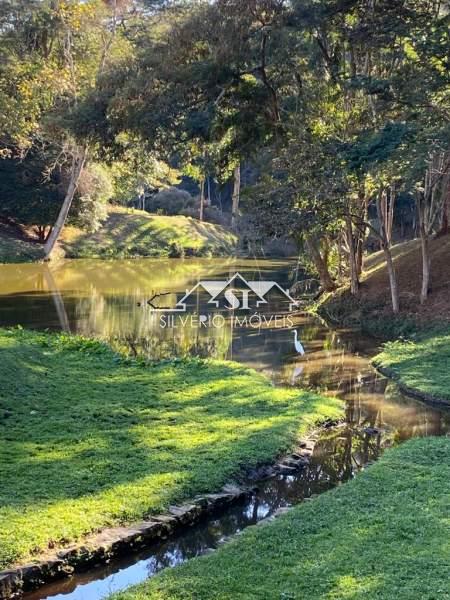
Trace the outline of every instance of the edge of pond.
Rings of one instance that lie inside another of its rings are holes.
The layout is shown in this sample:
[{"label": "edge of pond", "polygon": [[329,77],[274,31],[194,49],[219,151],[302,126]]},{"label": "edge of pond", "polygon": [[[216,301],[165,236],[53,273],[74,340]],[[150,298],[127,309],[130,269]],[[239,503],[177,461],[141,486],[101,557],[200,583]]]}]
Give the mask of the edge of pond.
[{"label": "edge of pond", "polygon": [[402,393],[414,399],[419,400],[427,404],[440,407],[450,408],[450,401],[438,396],[424,392],[416,388],[412,388],[403,382],[399,374],[389,367],[382,366],[375,357],[371,362],[374,368],[382,375],[394,381]]},{"label": "edge of pond", "polygon": [[292,450],[274,461],[249,470],[241,476],[241,481],[247,480],[243,486],[227,484],[219,492],[200,495],[186,502],[182,505],[170,506],[167,512],[130,525],[107,528],[84,537],[83,541],[56,550],[32,562],[22,564],[0,572],[0,600],[11,600],[22,597],[24,593],[34,591],[47,584],[70,577],[76,573],[81,573],[91,568],[105,564],[128,553],[135,553],[163,540],[168,540],[172,536],[210,516],[218,513],[249,498],[255,491],[252,482],[279,474],[290,474],[308,464],[313,452],[317,434],[340,424],[341,420],[327,420],[313,427],[304,439],[298,440]]}]

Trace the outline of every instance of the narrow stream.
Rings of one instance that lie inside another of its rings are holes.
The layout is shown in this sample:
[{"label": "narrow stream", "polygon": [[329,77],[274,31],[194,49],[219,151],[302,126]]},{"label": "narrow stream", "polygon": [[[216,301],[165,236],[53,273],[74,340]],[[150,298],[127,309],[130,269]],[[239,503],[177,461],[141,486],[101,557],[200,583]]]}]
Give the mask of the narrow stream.
[{"label": "narrow stream", "polygon": [[[142,308],[143,302],[157,291],[177,295],[192,287],[198,279],[225,277],[237,270],[248,278],[274,279],[287,287],[293,264],[285,261],[243,261],[227,264],[223,262],[143,260],[106,263],[98,261],[67,261],[53,271],[42,265],[0,266],[0,326],[13,325],[56,330],[61,329],[100,337],[132,353],[144,354],[150,358],[193,355],[233,359],[265,372],[275,384],[317,389],[341,397],[346,403],[346,420],[341,426],[324,430],[317,441],[310,464],[289,475],[276,475],[250,484],[258,489],[251,498],[184,530],[172,539],[151,546],[147,550],[43,587],[24,596],[27,600],[99,600],[111,593],[143,581],[165,568],[180,564],[191,558],[211,551],[247,527],[274,515],[279,509],[287,508],[346,481],[379,457],[384,449],[415,436],[445,435],[450,432],[450,412],[430,407],[400,394],[395,384],[378,375],[370,365],[370,358],[378,351],[375,342],[351,331],[331,329],[317,319],[298,312],[293,317],[293,324],[306,350],[304,357],[298,355],[293,346],[292,327],[233,328],[228,326],[210,329],[157,327]],[[197,313],[209,313],[208,299],[197,293],[195,299]]]}]

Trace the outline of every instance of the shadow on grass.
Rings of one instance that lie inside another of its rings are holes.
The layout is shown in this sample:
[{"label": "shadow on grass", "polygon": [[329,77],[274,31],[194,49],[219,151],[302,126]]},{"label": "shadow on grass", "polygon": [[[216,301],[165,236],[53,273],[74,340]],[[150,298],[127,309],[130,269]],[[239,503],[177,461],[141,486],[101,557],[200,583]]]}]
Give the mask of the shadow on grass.
[{"label": "shadow on grass", "polygon": [[2,474],[0,497],[0,562],[2,566],[48,544],[50,540],[61,541],[112,523],[135,520],[194,494],[217,489],[243,468],[272,458],[288,445],[300,428],[332,413],[338,414],[338,402],[290,390],[274,389],[263,377],[237,365],[190,363],[166,364],[151,368],[117,364],[110,352],[98,354],[95,346],[82,352],[69,350],[47,341],[54,338],[20,332],[0,333],[0,375],[2,382],[0,401],[0,467]]},{"label": "shadow on grass", "polygon": [[214,555],[193,560],[178,568],[166,571],[145,584],[113,597],[117,600],[182,600],[216,600],[277,598],[308,599],[357,599],[408,600],[415,598],[430,600],[449,597],[448,566],[450,558],[448,510],[448,496],[450,492],[450,440],[442,437],[411,441],[387,453],[378,463],[349,483],[297,507],[271,524],[249,529],[239,538],[221,548]]}]

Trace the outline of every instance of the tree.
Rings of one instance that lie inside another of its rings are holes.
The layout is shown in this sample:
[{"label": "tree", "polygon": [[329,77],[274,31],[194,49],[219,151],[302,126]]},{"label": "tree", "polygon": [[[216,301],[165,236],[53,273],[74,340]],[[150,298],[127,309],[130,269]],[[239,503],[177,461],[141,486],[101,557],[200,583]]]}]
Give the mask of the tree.
[{"label": "tree", "polygon": [[[67,217],[89,152],[95,152],[95,126],[90,129],[85,122],[81,125],[99,78],[104,76],[110,65],[116,60],[114,43],[116,39],[119,7],[116,2],[70,0],[66,2],[46,0],[38,3],[18,3],[23,10],[18,14],[16,3],[10,2],[3,16],[12,27],[6,25],[0,33],[0,52],[7,57],[0,67],[0,104],[4,110],[0,123],[3,152],[11,156],[20,156],[37,145],[48,153],[48,173],[56,169],[68,172],[66,192],[59,215],[45,244],[45,257],[49,258]],[[102,115],[97,114],[95,121],[101,121]]]}]

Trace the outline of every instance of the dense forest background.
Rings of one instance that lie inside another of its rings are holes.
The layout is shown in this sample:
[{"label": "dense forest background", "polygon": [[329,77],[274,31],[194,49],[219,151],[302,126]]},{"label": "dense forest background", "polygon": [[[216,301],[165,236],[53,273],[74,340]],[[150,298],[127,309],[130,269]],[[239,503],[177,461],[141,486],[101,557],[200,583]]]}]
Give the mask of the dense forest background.
[{"label": "dense forest background", "polygon": [[159,214],[188,216],[230,227],[239,234],[243,251],[257,252],[276,242],[305,256],[305,267],[319,278],[322,289],[329,291],[348,279],[352,294],[358,296],[365,253],[382,249],[388,269],[393,312],[400,310],[397,276],[391,251],[393,243],[418,236],[421,241],[421,303],[427,302],[432,266],[429,241],[448,234],[450,165],[449,2],[430,0],[196,0],[175,2],[159,0],[3,0],[0,6],[0,214],[2,221],[34,231],[49,258],[67,221],[92,232],[101,227],[111,203]]}]

